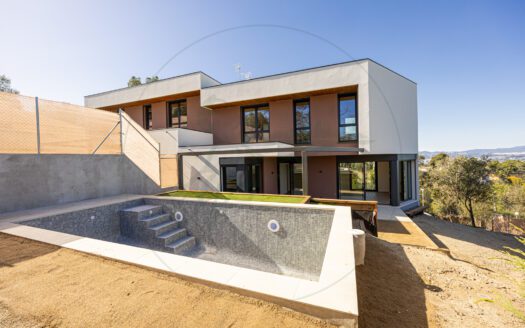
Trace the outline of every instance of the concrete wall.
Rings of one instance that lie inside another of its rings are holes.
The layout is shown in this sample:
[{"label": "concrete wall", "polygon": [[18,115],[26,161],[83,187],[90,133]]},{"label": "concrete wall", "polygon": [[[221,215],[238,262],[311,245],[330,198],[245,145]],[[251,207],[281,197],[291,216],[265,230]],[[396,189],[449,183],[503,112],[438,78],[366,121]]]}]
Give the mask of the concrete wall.
[{"label": "concrete wall", "polygon": [[200,146],[211,145],[213,141],[213,137],[212,134],[198,131],[178,128],[170,128],[168,129],[163,129],[148,131],[148,132],[160,145],[160,151],[162,155],[170,154],[168,155],[178,154],[178,147],[191,146]]},{"label": "concrete wall", "polygon": [[27,209],[70,202],[122,194],[152,194],[160,191],[159,187],[125,156],[114,155],[0,155],[0,212],[4,212]]},{"label": "concrete wall", "polygon": [[[406,79],[375,63],[370,62],[369,67],[370,79],[369,83],[370,101],[369,113],[370,145],[367,152],[371,154],[418,154],[418,128],[417,105],[417,85]],[[363,116],[359,112],[359,120]]]}]

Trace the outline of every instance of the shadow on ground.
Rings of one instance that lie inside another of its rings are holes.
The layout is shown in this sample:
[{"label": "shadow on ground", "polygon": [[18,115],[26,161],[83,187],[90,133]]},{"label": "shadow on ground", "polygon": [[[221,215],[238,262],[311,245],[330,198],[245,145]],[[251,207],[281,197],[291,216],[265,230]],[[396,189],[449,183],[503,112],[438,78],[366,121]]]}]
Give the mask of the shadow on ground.
[{"label": "shadow on ground", "polygon": [[426,288],[432,290],[437,287],[425,285],[408,259],[402,247],[381,240],[367,235],[365,265],[357,268],[357,281],[359,313],[359,327],[428,327],[427,311],[424,292]]},{"label": "shadow on ground", "polygon": [[[447,243],[447,239],[459,240],[483,247],[498,251],[505,251],[507,247],[514,249],[520,249],[525,251],[525,247],[517,241],[515,236],[498,232],[487,231],[482,228],[476,228],[462,224],[445,221],[428,214],[423,214],[413,218],[413,220],[429,237],[438,247],[450,249],[451,248]],[[519,256],[521,254],[515,253]]]},{"label": "shadow on ground", "polygon": [[[13,236],[2,233],[0,233],[0,267],[11,267],[18,263],[33,259],[57,251],[59,247],[42,243],[36,241],[32,241],[27,239]],[[28,247],[29,244],[33,247]],[[35,245],[39,245],[36,248]]]}]

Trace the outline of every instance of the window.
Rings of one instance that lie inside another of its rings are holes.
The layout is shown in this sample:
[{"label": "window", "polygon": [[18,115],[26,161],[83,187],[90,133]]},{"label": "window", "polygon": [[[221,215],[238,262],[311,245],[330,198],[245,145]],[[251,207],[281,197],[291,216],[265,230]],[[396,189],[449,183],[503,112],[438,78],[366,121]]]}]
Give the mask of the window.
[{"label": "window", "polygon": [[250,143],[265,142],[269,141],[270,123],[270,114],[268,105],[260,105],[258,106],[246,107],[242,109],[243,129],[243,143]]},{"label": "window", "polygon": [[221,165],[222,178],[222,191],[233,192],[237,192],[260,193],[262,189],[262,177],[261,164],[243,164],[239,165]]},{"label": "window", "polygon": [[339,198],[344,199],[355,199],[359,200],[366,199],[366,192],[372,192],[377,191],[377,166],[376,162],[340,162],[338,168]]},{"label": "window", "polygon": [[187,105],[186,100],[178,100],[180,101],[175,101],[167,103],[167,121],[168,119],[167,125],[168,127],[179,128],[187,128]]},{"label": "window", "polygon": [[295,140],[295,144],[310,144],[311,142],[310,114],[310,107],[309,100],[307,99],[305,100],[298,100],[294,101],[294,118],[295,132],[294,136]]},{"label": "window", "polygon": [[356,95],[339,95],[339,142],[346,142],[353,141],[357,140],[357,112]]},{"label": "window", "polygon": [[152,129],[152,109],[151,105],[146,105],[143,107],[144,115],[144,129],[148,130]]},{"label": "window", "polygon": [[400,173],[400,201],[404,201],[412,199],[412,165],[413,161],[400,161],[399,167]]}]

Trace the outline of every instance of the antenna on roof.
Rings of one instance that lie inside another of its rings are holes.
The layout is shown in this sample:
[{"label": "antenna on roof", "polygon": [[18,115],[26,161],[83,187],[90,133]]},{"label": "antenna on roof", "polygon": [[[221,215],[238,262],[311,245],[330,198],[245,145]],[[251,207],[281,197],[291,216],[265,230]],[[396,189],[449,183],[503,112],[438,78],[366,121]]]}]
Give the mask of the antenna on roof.
[{"label": "antenna on roof", "polygon": [[238,73],[241,79],[248,80],[252,78],[253,76],[254,75],[250,72],[242,72],[241,68],[241,64],[239,63],[237,64],[234,65],[234,66],[236,73]]}]

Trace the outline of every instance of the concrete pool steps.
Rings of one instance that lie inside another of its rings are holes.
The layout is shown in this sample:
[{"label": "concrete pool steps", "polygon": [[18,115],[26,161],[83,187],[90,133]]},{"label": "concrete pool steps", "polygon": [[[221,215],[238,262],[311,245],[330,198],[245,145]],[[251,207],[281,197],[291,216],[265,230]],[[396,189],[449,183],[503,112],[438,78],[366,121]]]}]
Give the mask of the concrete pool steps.
[{"label": "concrete pool steps", "polygon": [[195,237],[191,236],[188,236],[181,238],[170,244],[166,245],[166,248],[173,252],[175,254],[180,254],[184,252],[189,250],[196,245],[196,241]]},{"label": "concrete pool steps", "polygon": [[138,220],[145,223],[147,227],[151,227],[157,225],[168,222],[171,220],[171,216],[168,214],[161,214],[156,216],[144,218]]},{"label": "concrete pool steps", "polygon": [[196,246],[196,240],[194,236],[189,236],[186,229],[178,227],[178,223],[172,219],[172,215],[164,212],[162,206],[152,205],[142,205],[129,208],[121,211],[121,228],[122,233],[132,238],[140,240],[157,249],[161,249],[170,253],[179,254],[189,251],[192,247]]}]

